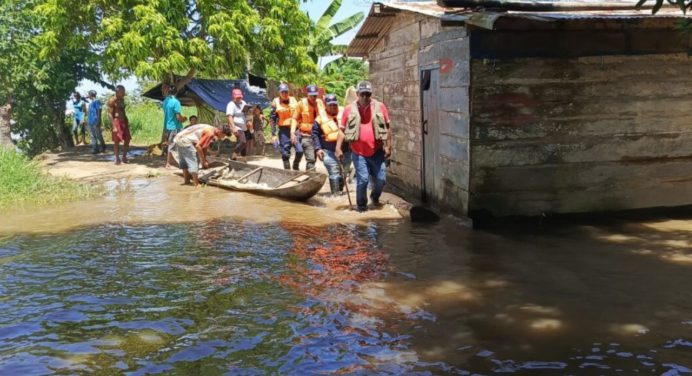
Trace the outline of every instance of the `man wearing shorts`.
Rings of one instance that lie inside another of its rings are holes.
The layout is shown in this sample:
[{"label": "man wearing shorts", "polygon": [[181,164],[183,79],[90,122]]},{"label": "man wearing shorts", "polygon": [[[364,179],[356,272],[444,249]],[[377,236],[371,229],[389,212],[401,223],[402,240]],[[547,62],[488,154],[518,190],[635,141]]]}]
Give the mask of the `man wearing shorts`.
[{"label": "man wearing shorts", "polygon": [[195,186],[199,186],[198,175],[199,162],[200,160],[203,168],[208,168],[208,163],[206,159],[206,150],[215,139],[222,140],[232,133],[230,127],[225,127],[221,129],[205,124],[197,124],[188,127],[177,134],[174,139],[174,143],[179,157],[179,166],[183,170],[184,184],[190,184],[191,179]]},{"label": "man wearing shorts", "polygon": [[[121,85],[116,86],[115,96],[111,97],[108,102],[108,115],[112,125],[112,139],[114,144],[115,164],[128,163],[127,154],[131,137],[127,118],[125,110],[125,88]],[[119,155],[119,146],[121,142],[123,143],[122,154],[122,160]]]},{"label": "man wearing shorts", "polygon": [[167,158],[165,168],[171,168],[172,156],[170,152],[173,145],[174,138],[182,128],[182,123],[188,119],[181,114],[181,102],[175,97],[176,91],[175,85],[164,85],[164,92],[167,92],[167,95],[163,102],[164,120],[164,142],[165,148],[161,147],[167,153]]}]

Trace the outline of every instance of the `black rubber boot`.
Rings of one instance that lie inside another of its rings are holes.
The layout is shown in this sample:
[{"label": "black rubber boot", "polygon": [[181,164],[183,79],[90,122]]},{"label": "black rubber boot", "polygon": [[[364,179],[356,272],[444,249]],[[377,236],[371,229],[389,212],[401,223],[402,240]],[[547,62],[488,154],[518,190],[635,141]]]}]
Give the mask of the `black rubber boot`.
[{"label": "black rubber boot", "polygon": [[334,196],[338,196],[340,191],[339,190],[339,180],[329,180],[330,186],[331,195]]},{"label": "black rubber boot", "polygon": [[290,170],[291,166],[290,167],[290,163],[288,159],[283,159],[283,168],[287,170]]},{"label": "black rubber boot", "polygon": [[338,188],[338,192],[339,194],[343,194],[344,184],[343,178],[339,177],[337,180]]},{"label": "black rubber boot", "polygon": [[293,167],[293,170],[299,170],[299,166],[302,159],[302,153],[298,154],[297,153],[294,159],[292,167]]}]

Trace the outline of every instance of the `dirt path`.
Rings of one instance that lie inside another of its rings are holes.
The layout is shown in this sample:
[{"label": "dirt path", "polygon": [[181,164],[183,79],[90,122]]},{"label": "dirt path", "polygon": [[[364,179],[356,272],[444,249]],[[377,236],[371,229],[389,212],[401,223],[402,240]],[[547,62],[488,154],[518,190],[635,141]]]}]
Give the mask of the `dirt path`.
[{"label": "dirt path", "polygon": [[[97,184],[118,179],[151,178],[155,177],[181,179],[175,175],[176,169],[164,169],[165,159],[159,155],[150,155],[150,149],[145,147],[131,147],[129,154],[130,164],[114,165],[114,156],[110,147],[106,153],[93,155],[89,146],[79,146],[60,153],[46,153],[37,158],[47,172],[54,176],[64,176],[78,181]],[[401,198],[393,194],[384,192],[380,201],[386,204],[384,207],[361,214],[364,218],[379,219],[393,219],[406,217],[411,205]],[[344,195],[340,197],[326,199],[329,194],[329,186],[328,181],[317,196],[325,207],[344,208],[349,206],[348,196]],[[253,156],[248,158],[248,163],[271,167],[282,168],[282,162],[279,156]],[[355,179],[349,186],[353,205],[355,205]],[[317,171],[327,174],[323,164],[317,161]],[[300,164],[304,167],[304,162]]]}]

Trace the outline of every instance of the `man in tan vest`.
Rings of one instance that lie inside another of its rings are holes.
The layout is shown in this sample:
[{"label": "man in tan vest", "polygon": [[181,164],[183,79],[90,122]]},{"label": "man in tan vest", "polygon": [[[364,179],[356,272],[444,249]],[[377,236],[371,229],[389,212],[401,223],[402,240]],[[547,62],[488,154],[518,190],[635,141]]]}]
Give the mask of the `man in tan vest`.
[{"label": "man in tan vest", "polygon": [[372,84],[367,81],[362,81],[357,84],[358,100],[345,108],[342,117],[343,134],[339,135],[335,152],[337,158],[341,158],[343,154],[341,148],[344,141],[349,142],[352,154],[352,158],[356,174],[356,194],[357,210],[362,212],[367,210],[367,190],[371,177],[373,181],[373,188],[370,195],[370,199],[373,206],[380,206],[379,199],[386,181],[386,167],[385,162],[391,153],[392,138],[387,107],[383,103],[371,98],[372,92]]}]

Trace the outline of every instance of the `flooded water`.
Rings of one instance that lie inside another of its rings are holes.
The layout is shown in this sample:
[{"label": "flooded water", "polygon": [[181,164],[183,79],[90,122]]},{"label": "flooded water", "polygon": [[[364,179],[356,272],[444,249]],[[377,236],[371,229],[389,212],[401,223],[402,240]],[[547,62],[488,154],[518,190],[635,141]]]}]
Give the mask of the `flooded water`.
[{"label": "flooded water", "polygon": [[515,225],[487,230],[468,230],[449,219],[435,225],[416,225],[400,220],[366,220],[353,213],[338,212],[316,205],[297,204],[208,188],[181,187],[168,178],[111,182],[107,197],[50,208],[30,208],[2,214],[0,229],[0,375],[97,374],[263,375],[268,374],[371,374],[676,375],[692,374],[692,248],[690,244],[691,219],[611,220],[593,224],[563,222],[546,225]]}]

